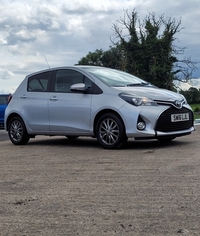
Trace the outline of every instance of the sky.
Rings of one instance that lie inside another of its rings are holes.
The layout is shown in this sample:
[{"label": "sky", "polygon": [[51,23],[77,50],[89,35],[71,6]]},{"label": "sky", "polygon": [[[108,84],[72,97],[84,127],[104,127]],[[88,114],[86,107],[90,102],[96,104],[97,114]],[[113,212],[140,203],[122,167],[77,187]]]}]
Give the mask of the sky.
[{"label": "sky", "polygon": [[[191,58],[191,61],[200,62],[200,0],[168,0],[164,2],[159,0],[73,0],[0,0],[0,93],[13,93],[24,78],[28,74],[45,69],[60,66],[70,66],[76,64],[82,57],[86,56],[89,52],[93,52],[97,49],[108,50],[112,44],[110,38],[114,33],[112,27],[124,14],[126,10],[130,13],[135,9],[138,13],[138,17],[142,22],[149,13],[153,13],[157,16],[171,17],[181,21],[181,31],[175,35],[177,39],[173,42],[180,47],[185,47],[183,58]],[[193,74],[194,78],[200,78],[200,65],[198,62],[197,69]]]}]

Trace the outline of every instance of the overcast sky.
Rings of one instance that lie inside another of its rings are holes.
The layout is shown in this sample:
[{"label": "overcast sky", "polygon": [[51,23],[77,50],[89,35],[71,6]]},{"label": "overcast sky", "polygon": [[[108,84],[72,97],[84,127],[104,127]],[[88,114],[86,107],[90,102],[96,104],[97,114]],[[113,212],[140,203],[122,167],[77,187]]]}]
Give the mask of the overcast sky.
[{"label": "overcast sky", "polygon": [[[200,0],[166,0],[168,1],[155,0],[72,0],[0,0],[0,92],[13,92],[27,74],[44,69],[48,67],[46,60],[51,67],[70,65],[76,64],[82,57],[87,55],[90,50],[92,52],[98,49],[108,50],[111,44],[109,36],[113,34],[112,26],[118,19],[124,15],[124,10],[128,10],[130,13],[135,9],[138,13],[139,20],[143,20],[148,14],[153,12],[157,16],[164,14],[165,17],[171,17],[181,21],[182,32],[176,34],[176,44],[182,47],[186,47],[184,57],[191,57],[192,61],[200,62]],[[194,73],[194,77],[200,78],[200,64],[197,64],[198,70]]]}]

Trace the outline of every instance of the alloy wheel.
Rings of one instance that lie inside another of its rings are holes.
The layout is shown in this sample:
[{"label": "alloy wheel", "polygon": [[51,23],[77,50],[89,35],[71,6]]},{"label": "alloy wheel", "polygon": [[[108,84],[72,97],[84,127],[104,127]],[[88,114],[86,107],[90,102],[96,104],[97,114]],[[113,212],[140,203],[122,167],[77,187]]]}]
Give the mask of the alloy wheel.
[{"label": "alloy wheel", "polygon": [[18,117],[13,117],[9,123],[8,127],[8,131],[9,137],[12,143],[16,145],[21,145],[25,144],[29,141],[30,137],[27,132],[26,128],[23,121],[20,117],[16,116]]},{"label": "alloy wheel", "polygon": [[115,144],[119,137],[119,127],[117,123],[112,119],[110,118],[108,118],[104,120],[103,121],[100,125],[99,130],[100,137],[103,142],[107,145],[111,145]]}]

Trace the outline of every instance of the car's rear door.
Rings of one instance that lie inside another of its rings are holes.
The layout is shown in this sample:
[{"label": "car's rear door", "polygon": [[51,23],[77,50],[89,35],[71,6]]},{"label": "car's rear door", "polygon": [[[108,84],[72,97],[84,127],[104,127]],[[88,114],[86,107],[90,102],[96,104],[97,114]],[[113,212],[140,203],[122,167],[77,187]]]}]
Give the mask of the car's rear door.
[{"label": "car's rear door", "polygon": [[50,129],[49,122],[48,104],[49,98],[49,89],[51,78],[51,71],[47,71],[49,72],[45,72],[34,75],[28,78],[27,83],[27,88],[23,89],[27,91],[21,94],[20,95],[20,105],[21,113],[28,127],[32,132],[41,133],[49,132]]},{"label": "car's rear door", "polygon": [[81,73],[75,70],[67,69],[60,69],[55,72],[53,90],[50,95],[49,104],[49,110],[50,130],[55,132],[56,130],[60,133],[75,134],[86,134],[89,132],[91,111],[91,104],[92,94],[89,92],[77,91],[75,92],[70,90],[71,84],[82,83],[86,83],[90,87],[91,81],[87,78]]}]

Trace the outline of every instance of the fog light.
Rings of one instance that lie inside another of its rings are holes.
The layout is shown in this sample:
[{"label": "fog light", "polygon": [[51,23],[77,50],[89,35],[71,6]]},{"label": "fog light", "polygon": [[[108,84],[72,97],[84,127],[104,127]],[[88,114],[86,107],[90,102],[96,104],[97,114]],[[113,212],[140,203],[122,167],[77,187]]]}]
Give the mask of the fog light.
[{"label": "fog light", "polygon": [[138,130],[144,130],[146,126],[147,125],[143,122],[139,122],[137,125]]}]

